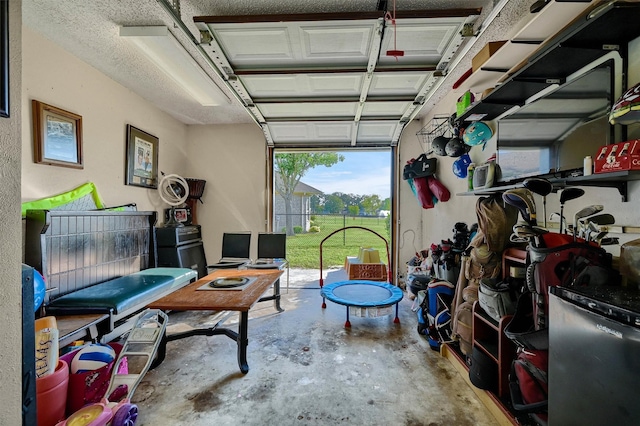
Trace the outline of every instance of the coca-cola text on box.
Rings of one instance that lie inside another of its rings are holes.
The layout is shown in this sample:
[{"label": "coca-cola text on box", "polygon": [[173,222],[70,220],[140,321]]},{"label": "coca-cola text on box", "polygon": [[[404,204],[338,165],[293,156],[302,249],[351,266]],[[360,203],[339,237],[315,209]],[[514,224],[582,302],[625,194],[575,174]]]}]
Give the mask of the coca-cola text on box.
[{"label": "coca-cola text on box", "polygon": [[640,170],[640,140],[630,140],[623,142],[604,146],[599,149],[595,157],[594,172],[599,173],[633,170]]}]

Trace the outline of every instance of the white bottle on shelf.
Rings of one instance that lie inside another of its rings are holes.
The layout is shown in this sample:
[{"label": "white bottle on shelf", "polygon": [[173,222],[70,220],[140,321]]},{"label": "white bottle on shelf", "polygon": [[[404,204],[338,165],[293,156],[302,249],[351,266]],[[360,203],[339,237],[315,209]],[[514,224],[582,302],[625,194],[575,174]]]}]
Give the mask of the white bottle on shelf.
[{"label": "white bottle on shelf", "polygon": [[587,155],[584,159],[583,170],[583,175],[586,176],[592,175],[593,168],[593,164],[592,157]]}]

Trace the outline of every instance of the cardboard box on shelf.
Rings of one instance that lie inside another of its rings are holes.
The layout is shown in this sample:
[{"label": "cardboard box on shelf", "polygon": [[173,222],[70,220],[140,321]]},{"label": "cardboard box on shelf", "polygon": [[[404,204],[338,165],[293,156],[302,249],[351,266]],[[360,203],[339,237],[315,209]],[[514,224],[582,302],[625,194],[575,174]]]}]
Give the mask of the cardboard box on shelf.
[{"label": "cardboard box on shelf", "polygon": [[501,47],[508,41],[495,41],[493,42],[489,42],[473,57],[472,62],[472,71],[474,72],[481,68],[484,63]]},{"label": "cardboard box on shelf", "polygon": [[640,170],[640,140],[631,140],[601,147],[596,155],[594,162],[594,173],[601,173],[632,170]]}]

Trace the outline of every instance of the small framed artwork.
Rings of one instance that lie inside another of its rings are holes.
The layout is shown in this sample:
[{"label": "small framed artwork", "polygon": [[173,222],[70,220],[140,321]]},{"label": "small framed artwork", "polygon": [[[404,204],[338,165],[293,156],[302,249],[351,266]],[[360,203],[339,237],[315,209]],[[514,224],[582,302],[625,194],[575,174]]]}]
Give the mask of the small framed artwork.
[{"label": "small framed artwork", "polygon": [[191,209],[187,207],[182,208],[176,208],[174,209],[168,208],[164,210],[164,223],[169,222],[171,219],[172,209],[174,216],[174,220],[185,225],[190,225],[192,222],[192,218]]},{"label": "small framed artwork", "polygon": [[82,132],[82,116],[36,100],[32,100],[34,155],[34,163],[74,168],[83,169]]},{"label": "small framed artwork", "polygon": [[156,189],[158,185],[158,138],[131,125],[127,125],[126,183],[124,184]]}]

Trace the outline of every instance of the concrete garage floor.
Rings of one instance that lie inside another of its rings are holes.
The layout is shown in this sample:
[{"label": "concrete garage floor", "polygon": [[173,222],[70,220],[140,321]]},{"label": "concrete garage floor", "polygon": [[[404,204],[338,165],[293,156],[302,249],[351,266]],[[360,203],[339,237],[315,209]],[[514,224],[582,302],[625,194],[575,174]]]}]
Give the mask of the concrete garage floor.
[{"label": "concrete garage floor", "polygon": [[[317,271],[291,270],[289,292],[284,275],[282,281],[282,306],[286,311],[278,314],[271,302],[260,302],[250,312],[248,358],[250,370],[245,376],[238,369],[235,342],[225,336],[194,336],[167,344],[167,357],[161,365],[147,373],[132,398],[140,409],[137,426],[180,425],[385,425],[472,426],[495,425],[496,421],[449,362],[434,351],[416,331],[417,319],[411,309],[412,301],[406,294],[400,305],[400,324],[393,324],[393,315],[379,318],[363,318],[351,316],[352,329],[344,329],[346,307],[328,302],[326,310],[321,308]],[[209,312],[176,312],[169,315],[169,332],[212,321]],[[332,270],[327,276],[325,283],[346,279],[343,270]],[[236,330],[237,314],[225,323]]]}]

